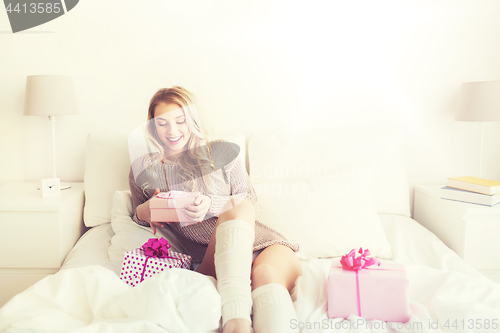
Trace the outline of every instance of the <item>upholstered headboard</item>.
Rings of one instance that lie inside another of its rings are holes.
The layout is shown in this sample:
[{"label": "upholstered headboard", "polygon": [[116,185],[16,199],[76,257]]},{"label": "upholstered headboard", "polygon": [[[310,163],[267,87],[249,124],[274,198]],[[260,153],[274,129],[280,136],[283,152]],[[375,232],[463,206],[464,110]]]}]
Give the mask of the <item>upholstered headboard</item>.
[{"label": "upholstered headboard", "polygon": [[369,249],[373,255],[382,258],[392,258],[393,254],[382,226],[379,214],[395,214],[410,216],[409,191],[405,168],[402,134],[400,130],[385,126],[328,129],[262,132],[249,137],[248,154],[250,175],[259,203],[256,219],[286,236],[290,242],[299,244],[298,258],[305,260],[340,256],[360,247]]},{"label": "upholstered headboard", "polygon": [[372,183],[373,197],[377,213],[396,214],[410,217],[409,190],[404,155],[404,143],[402,130],[397,127],[386,125],[378,126],[358,126],[304,131],[300,130],[294,131],[263,132],[257,133],[250,137],[248,144],[249,171],[253,184],[259,184],[270,182],[285,182],[294,177],[300,179],[308,179],[316,177],[326,172],[351,172],[346,168],[356,166],[368,166]]}]

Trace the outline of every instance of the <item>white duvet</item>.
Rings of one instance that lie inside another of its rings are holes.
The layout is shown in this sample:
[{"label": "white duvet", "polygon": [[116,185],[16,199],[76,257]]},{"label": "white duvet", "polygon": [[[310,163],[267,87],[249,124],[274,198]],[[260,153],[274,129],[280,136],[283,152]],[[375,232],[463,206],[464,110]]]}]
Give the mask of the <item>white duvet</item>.
[{"label": "white duvet", "polygon": [[[0,310],[0,331],[18,332],[213,332],[220,328],[220,300],[214,279],[188,270],[172,269],[147,280],[136,287],[131,287],[122,282],[112,268],[101,262],[100,265],[67,268],[40,281],[24,292],[16,296]],[[304,269],[303,276],[298,279],[292,296],[299,320],[291,322],[290,326],[294,332],[486,332],[500,332],[500,285],[484,277],[463,261],[434,235],[411,219],[395,215],[381,215],[383,226],[394,253],[393,261],[406,264],[408,274],[411,317],[409,323],[404,324],[367,321],[353,315],[348,319],[328,319],[326,313],[326,280],[331,262],[338,259],[320,259],[303,262]]]},{"label": "white duvet", "polygon": [[94,265],[63,270],[40,281],[24,292],[16,296],[0,310],[0,331],[5,328],[7,332],[28,332],[28,328],[50,332],[200,332],[217,331],[221,314],[220,297],[216,289],[215,279],[188,270],[176,268],[151,277],[135,287],[131,287],[120,280],[114,272],[101,266]]}]

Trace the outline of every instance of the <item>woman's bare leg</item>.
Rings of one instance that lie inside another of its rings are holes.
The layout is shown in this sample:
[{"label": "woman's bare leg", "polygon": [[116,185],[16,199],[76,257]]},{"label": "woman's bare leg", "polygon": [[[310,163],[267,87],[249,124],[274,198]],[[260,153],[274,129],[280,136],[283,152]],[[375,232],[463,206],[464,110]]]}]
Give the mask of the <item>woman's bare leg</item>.
[{"label": "woman's bare leg", "polygon": [[270,246],[263,250],[255,260],[252,267],[252,290],[253,290],[260,286],[270,283],[279,283],[286,287],[289,292],[293,289],[296,280],[302,273],[302,266],[296,254],[289,248],[280,244],[276,244]]},{"label": "woman's bare leg", "polygon": [[215,245],[215,239],[216,229],[220,222],[219,220],[211,236],[207,250],[201,264],[194,270],[205,275],[211,276],[216,279],[216,275],[214,263]]},{"label": "woman's bare leg", "polygon": [[293,319],[297,320],[297,315],[290,296],[290,292],[294,287],[296,280],[302,273],[301,265],[295,253],[289,248],[283,245],[275,244],[265,249],[254,261],[251,274],[252,280],[253,318],[253,327],[255,333],[281,333],[293,331],[290,326]]}]

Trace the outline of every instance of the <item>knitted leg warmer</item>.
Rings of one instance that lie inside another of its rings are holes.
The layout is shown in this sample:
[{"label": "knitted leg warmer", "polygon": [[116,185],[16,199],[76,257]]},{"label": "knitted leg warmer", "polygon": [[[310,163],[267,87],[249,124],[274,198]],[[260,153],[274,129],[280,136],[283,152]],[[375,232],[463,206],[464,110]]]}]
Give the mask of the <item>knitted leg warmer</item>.
[{"label": "knitted leg warmer", "polygon": [[297,323],[297,314],[288,290],[282,285],[278,283],[270,283],[256,288],[252,291],[253,307],[253,329],[255,333],[285,333],[293,332],[291,326],[293,318]]},{"label": "knitted leg warmer", "polygon": [[251,283],[250,279],[252,260],[252,252],[255,234],[254,228],[248,223],[242,220],[235,219],[219,224],[216,230],[216,242],[214,258],[217,280],[217,288],[221,297],[222,309],[222,328],[230,320],[236,318],[242,318],[246,319],[251,323],[252,300],[251,295]]}]

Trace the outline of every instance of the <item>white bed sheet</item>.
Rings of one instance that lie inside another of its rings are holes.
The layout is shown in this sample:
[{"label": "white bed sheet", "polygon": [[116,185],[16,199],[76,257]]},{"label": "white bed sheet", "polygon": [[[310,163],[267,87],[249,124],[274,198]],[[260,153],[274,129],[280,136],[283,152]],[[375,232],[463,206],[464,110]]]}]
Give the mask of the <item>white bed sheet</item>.
[{"label": "white bed sheet", "polygon": [[90,229],[80,238],[66,258],[61,267],[61,270],[85,266],[92,265],[99,265],[114,271],[118,275],[121,268],[119,264],[109,260],[108,249],[111,245],[111,238],[113,237],[114,233],[110,223],[105,223]]},{"label": "white bed sheet", "polygon": [[[216,308],[220,301],[214,280],[194,272],[175,269],[163,276],[143,282],[141,288],[132,288],[120,283],[118,276],[120,268],[118,264],[110,262],[107,253],[113,232],[109,223],[88,230],[68,256],[60,272],[44,279],[14,298],[0,310],[0,330],[18,332],[14,328],[43,328],[47,331],[109,332],[171,332],[192,331],[189,322],[190,311],[186,304],[201,304],[205,308]],[[303,262],[303,276],[299,277],[292,295],[299,319],[290,325],[296,332],[434,332],[447,331],[444,325],[448,324],[451,332],[495,332],[493,323],[500,321],[500,285],[486,278],[461,259],[433,234],[412,219],[398,215],[380,214],[381,220],[394,254],[393,262],[405,263],[410,283],[410,321],[406,326],[376,321],[367,322],[353,315],[347,321],[339,318],[328,320],[326,313],[326,280],[331,262],[338,259],[317,259]],[[195,331],[213,331],[221,311],[196,316],[199,325]],[[197,289],[183,285],[184,294],[175,296],[176,304],[163,301],[173,297],[180,288],[176,281],[189,280]],[[161,313],[144,312],[145,307],[151,311],[151,305],[143,300],[149,299],[144,295],[153,295],[154,309],[163,308]],[[165,311],[176,314],[165,321]]]},{"label": "white bed sheet", "polygon": [[[387,214],[379,214],[386,236],[392,248],[394,257],[391,261],[412,265],[424,265],[436,269],[451,271],[458,271],[480,277],[484,276],[466,263],[447,247],[433,234],[413,219],[399,215]],[[99,265],[110,269],[119,275],[120,265],[109,260],[108,249],[111,244],[111,239],[114,233],[110,223],[106,223],[88,230],[79,240],[67,257],[62,266],[61,270],[66,269],[91,265]],[[301,261],[305,273],[309,261]],[[319,261],[329,261],[332,259],[319,259]]]}]

